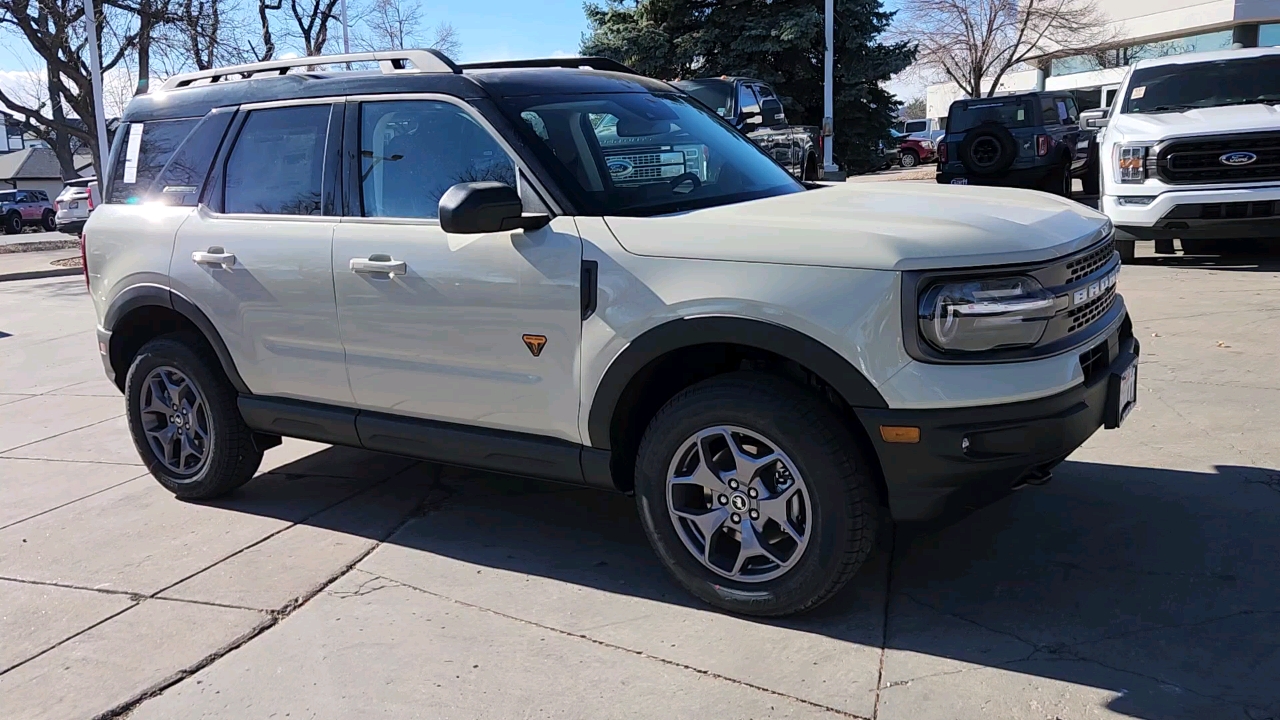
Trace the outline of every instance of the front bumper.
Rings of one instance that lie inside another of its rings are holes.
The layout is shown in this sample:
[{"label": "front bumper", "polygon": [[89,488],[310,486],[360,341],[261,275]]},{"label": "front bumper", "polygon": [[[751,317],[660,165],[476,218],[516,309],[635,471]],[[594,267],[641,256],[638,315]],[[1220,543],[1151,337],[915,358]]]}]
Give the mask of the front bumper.
[{"label": "front bumper", "polygon": [[[1138,359],[1139,347],[1127,318],[1116,331],[1079,355],[1086,381],[1066,391],[1040,399],[992,406],[917,410],[860,409],[856,411],[876,450],[887,489],[890,513],[898,521],[921,521],[962,514],[1004,496],[1024,483],[1046,476],[1050,470],[1083,444],[1098,428],[1115,420],[1107,417],[1109,396],[1117,382],[1113,378]],[[920,442],[912,444],[886,442],[881,435],[881,426],[904,426],[920,428]]]},{"label": "front bumper", "polygon": [[1122,202],[1122,198],[1153,197],[1149,195],[1140,195],[1135,185],[1134,195],[1115,196],[1112,192],[1124,192],[1124,186],[1107,186],[1109,193],[1101,198],[1101,209],[1112,221],[1118,230],[1136,239],[1260,239],[1280,237],[1280,185],[1273,186],[1220,189],[1171,190],[1157,195],[1146,205],[1134,205],[1132,201]]}]

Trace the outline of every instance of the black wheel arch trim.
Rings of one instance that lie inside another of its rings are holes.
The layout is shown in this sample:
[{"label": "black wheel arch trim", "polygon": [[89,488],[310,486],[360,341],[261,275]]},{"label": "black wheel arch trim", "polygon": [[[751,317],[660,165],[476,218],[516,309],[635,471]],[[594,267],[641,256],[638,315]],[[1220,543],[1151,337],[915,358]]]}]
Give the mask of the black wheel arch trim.
[{"label": "black wheel arch trim", "polygon": [[207,315],[187,298],[169,288],[152,284],[138,284],[125,289],[117,295],[105,313],[103,329],[114,334],[114,327],[131,312],[145,306],[156,306],[173,310],[195,325],[213,349],[226,375],[233,386],[239,393],[249,393],[249,389],[239,374],[227,347]]},{"label": "black wheel arch trim", "polygon": [[603,450],[611,450],[611,431],[618,404],[631,379],[646,366],[671,352],[700,345],[719,344],[742,345],[773,353],[793,361],[813,372],[837,391],[850,406],[884,409],[889,406],[864,374],[828,346],[798,331],[761,320],[736,317],[712,316],[671,320],[648,330],[628,344],[610,364],[596,388],[588,418],[589,446]]}]

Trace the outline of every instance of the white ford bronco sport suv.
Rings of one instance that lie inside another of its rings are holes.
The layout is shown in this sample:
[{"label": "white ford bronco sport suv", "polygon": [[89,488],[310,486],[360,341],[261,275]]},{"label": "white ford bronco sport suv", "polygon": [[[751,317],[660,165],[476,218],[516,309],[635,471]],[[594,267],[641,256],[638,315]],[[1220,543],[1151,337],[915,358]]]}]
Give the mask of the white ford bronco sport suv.
[{"label": "white ford bronco sport suv", "polygon": [[1103,162],[1101,209],[1116,225],[1118,248],[1127,261],[1132,259],[1136,240],[1155,240],[1157,252],[1173,253],[1173,239],[1180,239],[1184,251],[1195,253],[1229,251],[1241,241],[1280,238],[1280,48],[1257,48],[1182,55],[1137,62],[1128,74],[1109,113],[1099,140]]},{"label": "white ford bronco sport suv", "polygon": [[[1101,426],[1117,427],[1134,402],[1138,348],[1116,281],[1119,265],[1108,220],[1077,204],[1029,191],[888,184],[822,187],[802,184],[739,132],[690,96],[610,61],[589,58],[458,65],[428,50],[273,61],[180,76],[129,104],[113,145],[103,202],[86,223],[86,263],[105,371],[125,393],[132,439],[156,479],[180,498],[211,499],[251,480],[266,448],[289,436],[634,494],[655,552],[684,587],[714,606],[747,614],[780,615],[812,608],[838,590],[868,557],[881,519],[927,520],[1038,481]],[[608,163],[597,139],[602,130],[654,149],[625,168]],[[373,62],[379,70],[322,71],[316,63]]]}]

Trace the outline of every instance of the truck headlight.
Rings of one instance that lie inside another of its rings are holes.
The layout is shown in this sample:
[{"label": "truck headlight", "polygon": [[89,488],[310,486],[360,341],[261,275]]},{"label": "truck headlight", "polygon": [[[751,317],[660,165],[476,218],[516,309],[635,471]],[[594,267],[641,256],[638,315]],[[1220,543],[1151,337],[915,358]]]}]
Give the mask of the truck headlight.
[{"label": "truck headlight", "polygon": [[1150,147],[1145,145],[1118,145],[1116,149],[1117,179],[1119,183],[1142,183],[1147,179],[1146,162]]},{"label": "truck headlight", "polygon": [[1055,311],[1058,300],[1031,277],[1006,277],[1002,278],[944,281],[929,286],[920,296],[918,322],[921,335],[934,347],[944,352],[980,352],[998,349],[1033,346],[1040,340]]}]

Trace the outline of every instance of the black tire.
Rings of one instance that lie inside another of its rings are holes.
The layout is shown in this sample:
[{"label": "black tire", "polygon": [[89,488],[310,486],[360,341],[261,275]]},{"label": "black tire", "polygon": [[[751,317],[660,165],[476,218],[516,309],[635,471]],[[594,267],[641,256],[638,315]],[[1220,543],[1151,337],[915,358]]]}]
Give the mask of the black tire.
[{"label": "black tire", "polygon": [[57,230],[56,221],[56,216],[53,210],[46,210],[43,214],[41,223],[42,227],[45,231],[51,232]]},{"label": "black tire", "polygon": [[1117,251],[1119,252],[1122,264],[1131,264],[1135,263],[1136,243],[1134,239],[1130,239],[1116,238],[1116,245]]},{"label": "black tire", "polygon": [[902,168],[912,168],[919,165],[919,156],[914,150],[905,150],[901,152],[899,163]]},{"label": "black tire", "polygon": [[[217,357],[202,336],[192,333],[178,333],[153,339],[144,345],[133,359],[126,378],[125,389],[128,425],[136,448],[151,474],[167,489],[181,499],[194,500],[210,499],[226,494],[252,479],[262,460],[262,453],[254,444],[252,431],[245,425],[237,406],[237,394],[224,375]],[[203,463],[189,473],[179,473],[169,468],[152,447],[144,430],[142,414],[142,395],[148,376],[163,365],[178,370],[198,389],[207,407],[208,439]]]},{"label": "black tire", "polygon": [[[847,426],[824,401],[801,386],[772,376],[745,372],[714,377],[680,392],[657,413],[644,434],[636,461],[635,492],[641,520],[656,554],[680,584],[696,596],[717,608],[746,615],[781,616],[806,611],[829,599],[857,572],[874,547],[879,510],[872,472]],[[789,457],[803,479],[813,512],[807,523],[808,545],[795,563],[780,576],[761,582],[743,582],[712,572],[684,545],[668,511],[666,475],[683,443],[700,431],[720,425],[731,425],[761,434]]]},{"label": "black tire", "polygon": [[1001,173],[1008,169],[1016,159],[1018,154],[1018,144],[1011,132],[1003,126],[995,123],[984,123],[967,132],[957,151],[957,157],[969,173],[976,175],[992,175]]},{"label": "black tire", "polygon": [[1065,162],[1054,168],[1045,179],[1043,189],[1045,191],[1066,198],[1070,198],[1072,193],[1072,178],[1070,174],[1070,166],[1069,162]]},{"label": "black tire", "polygon": [[11,212],[4,216],[3,227],[3,233],[12,235],[21,233],[23,224],[20,214],[16,212]]},{"label": "black tire", "polygon": [[812,155],[808,155],[805,160],[802,170],[802,181],[808,181],[812,182],[820,179],[817,167],[816,157]]}]

